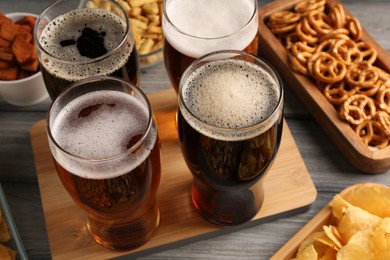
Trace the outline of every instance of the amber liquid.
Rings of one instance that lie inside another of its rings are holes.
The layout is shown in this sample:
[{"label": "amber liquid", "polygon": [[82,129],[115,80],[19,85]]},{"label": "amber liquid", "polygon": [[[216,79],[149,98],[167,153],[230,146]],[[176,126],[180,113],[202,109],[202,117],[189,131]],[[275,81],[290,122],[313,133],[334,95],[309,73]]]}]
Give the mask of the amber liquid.
[{"label": "amber liquid", "polygon": [[[133,84],[138,85],[139,81],[139,70],[138,57],[135,45],[128,60],[124,66],[110,74],[110,76],[115,76],[123,79],[128,82]],[[47,71],[43,66],[40,66],[45,84],[50,97],[53,100],[64,90],[73,82],[56,76]]]},{"label": "amber liquid", "polygon": [[197,211],[207,220],[215,224],[222,225],[237,225],[248,221],[254,217],[260,209],[262,205],[264,196],[263,192],[262,183],[263,178],[271,166],[278,149],[280,143],[282,131],[282,117],[267,131],[253,138],[241,141],[223,141],[214,139],[206,136],[193,129],[184,119],[179,110],[177,119],[178,125],[178,129],[182,152],[188,166],[193,176],[192,197],[192,201]]},{"label": "amber liquid", "polygon": [[130,250],[138,247],[147,242],[153,235],[156,231],[160,221],[160,213],[157,204],[156,195],[160,179],[161,170],[160,157],[159,142],[157,139],[154,147],[149,156],[143,163],[130,172],[118,177],[107,179],[87,179],[75,175],[63,168],[59,163],[54,160],[57,172],[64,186],[78,206],[87,212],[88,218],[88,227],[93,237],[97,242],[105,247],[115,250]]},{"label": "amber liquid", "polygon": [[[187,68],[195,59],[195,58],[185,55],[173,48],[171,44],[165,39],[164,46],[164,51],[163,49],[165,67],[171,82],[177,94],[178,93],[179,85],[180,80],[182,75]],[[258,33],[256,36],[248,46],[243,50],[254,55],[257,55],[258,51]]]}]

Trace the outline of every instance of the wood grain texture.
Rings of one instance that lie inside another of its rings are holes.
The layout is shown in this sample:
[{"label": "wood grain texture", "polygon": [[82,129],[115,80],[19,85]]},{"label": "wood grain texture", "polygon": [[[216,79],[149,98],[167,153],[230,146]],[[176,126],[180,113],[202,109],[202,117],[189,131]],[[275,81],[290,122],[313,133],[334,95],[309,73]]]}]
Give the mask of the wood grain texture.
[{"label": "wood grain texture", "polygon": [[[340,119],[332,104],[330,104],[322,93],[309,78],[291,70],[288,60],[287,50],[273,34],[266,25],[266,20],[272,13],[283,10],[289,10],[301,0],[280,0],[269,4],[260,10],[259,15],[259,33],[260,37],[259,42],[261,52],[279,72],[283,78],[312,114],[317,121],[336,145],[350,163],[359,170],[368,173],[381,173],[390,169],[390,146],[383,149],[375,150],[371,149],[361,141],[351,127]],[[363,27],[362,37],[362,41],[369,43],[378,51],[378,57],[375,64],[386,71],[390,71],[390,56],[375,40]],[[332,6],[341,2],[337,0],[328,0],[327,5]],[[352,16],[350,12],[346,8],[346,13],[350,16]]]},{"label": "wood grain texture", "polygon": [[[156,251],[176,245],[229,232],[300,212],[305,211],[316,198],[316,189],[301,157],[287,125],[285,124],[280,149],[274,164],[264,180],[265,200],[261,210],[249,223],[232,228],[223,228],[208,223],[195,212],[190,201],[190,188],[192,177],[181,155],[175,124],[175,119],[177,100],[175,92],[171,89],[149,95],[156,118],[162,145],[162,176],[158,194],[158,199],[162,217],[162,223],[158,232],[148,243],[130,253],[139,255]],[[56,173],[51,157],[47,142],[46,131],[46,122],[41,120],[34,124],[31,130],[32,143],[46,224],[53,259],[72,259],[85,258],[102,259],[116,257],[129,254],[129,252],[121,253],[115,252],[102,248],[93,241],[86,230],[86,217],[70,198],[62,186]],[[68,214],[63,214],[65,210]]]}]

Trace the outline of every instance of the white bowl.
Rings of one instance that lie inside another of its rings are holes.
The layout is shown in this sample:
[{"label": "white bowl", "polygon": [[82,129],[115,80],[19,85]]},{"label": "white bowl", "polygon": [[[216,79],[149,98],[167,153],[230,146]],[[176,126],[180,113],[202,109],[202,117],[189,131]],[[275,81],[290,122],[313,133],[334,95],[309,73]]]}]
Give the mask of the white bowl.
[{"label": "white bowl", "polygon": [[[14,105],[21,106],[28,106],[32,105],[37,104],[48,98],[48,94],[43,80],[42,74],[40,71],[26,78],[17,80],[10,81],[6,81],[0,80],[0,93],[4,100],[9,103]],[[16,21],[28,15],[36,17],[38,16],[35,14],[19,12],[11,13],[5,15],[10,18],[14,21]]]}]

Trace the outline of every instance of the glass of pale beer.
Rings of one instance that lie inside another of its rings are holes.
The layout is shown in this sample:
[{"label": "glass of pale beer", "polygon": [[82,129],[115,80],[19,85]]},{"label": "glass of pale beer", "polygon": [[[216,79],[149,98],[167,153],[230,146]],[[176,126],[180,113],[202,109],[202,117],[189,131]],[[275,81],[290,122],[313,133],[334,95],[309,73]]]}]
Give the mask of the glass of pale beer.
[{"label": "glass of pale beer", "polygon": [[257,0],[179,0],[163,0],[163,17],[162,22],[164,34],[164,46],[163,50],[165,66],[172,84],[177,94],[180,79],[185,69],[196,59],[208,53],[225,49],[244,50],[255,55],[258,53],[258,5]]},{"label": "glass of pale beer", "polygon": [[100,0],[100,5],[106,8],[90,8],[89,1],[71,0],[60,0],[53,3],[41,13],[36,22],[34,34],[40,66],[47,91],[53,100],[67,87],[73,82],[92,76],[103,76],[108,75],[120,77],[135,84],[139,82],[139,69],[137,53],[129,19],[125,10],[114,0]]},{"label": "glass of pale beer", "polygon": [[47,120],[47,132],[50,149],[59,178],[73,200],[88,216],[87,227],[96,242],[107,248],[115,250],[130,250],[140,246],[145,243],[155,234],[160,222],[160,213],[157,203],[156,195],[160,180],[161,169],[160,154],[160,147],[156,123],[148,100],[141,90],[134,85],[116,77],[101,76],[81,80],[73,84],[58,96],[50,108]]},{"label": "glass of pale beer", "polygon": [[237,225],[251,220],[259,211],[263,203],[264,197],[263,180],[272,165],[278,150],[282,135],[283,121],[283,86],[280,78],[273,68],[261,59],[253,55],[240,51],[228,50],[230,51],[218,51],[204,56],[196,60],[190,65],[181,78],[178,99],[179,106],[177,120],[178,130],[182,153],[187,165],[193,176],[191,196],[194,207],[199,214],[207,220],[218,225]]}]

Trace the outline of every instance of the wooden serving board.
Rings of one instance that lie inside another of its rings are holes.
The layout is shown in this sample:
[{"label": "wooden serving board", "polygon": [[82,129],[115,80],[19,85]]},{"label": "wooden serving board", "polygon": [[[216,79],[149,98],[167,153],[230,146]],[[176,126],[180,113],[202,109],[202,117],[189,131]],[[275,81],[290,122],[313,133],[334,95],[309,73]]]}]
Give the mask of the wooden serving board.
[{"label": "wooden serving board", "polygon": [[56,173],[47,142],[46,131],[46,124],[44,120],[39,121],[33,125],[30,131],[33,150],[49,242],[53,259],[104,259],[131,255],[136,256],[148,254],[171,248],[191,242],[219,235],[305,211],[315,199],[317,192],[287,125],[285,123],[280,149],[275,162],[264,180],[265,192],[265,199],[262,209],[250,222],[236,227],[219,227],[209,223],[197,214],[192,206],[190,198],[190,187],[192,180],[192,176],[186,166],[181,154],[175,123],[177,100],[175,92],[171,89],[149,95],[156,118],[160,137],[162,144],[162,177],[158,192],[158,199],[162,218],[161,225],[156,235],[142,247],[130,252],[115,252],[104,248],[94,242],[87,231],[86,224],[86,216],[71,199],[62,186]]},{"label": "wooden serving board", "polygon": [[[390,145],[386,148],[378,150],[371,150],[362,142],[348,124],[340,120],[336,110],[328,101],[320,91],[309,78],[293,71],[288,64],[287,50],[273,34],[266,25],[266,20],[272,13],[283,10],[289,10],[302,0],[278,0],[267,5],[259,10],[259,41],[261,54],[275,67],[289,87],[290,87],[312,114],[319,124],[325,131],[348,161],[356,168],[361,171],[368,173],[380,173],[390,169]],[[390,56],[363,28],[362,41],[369,43],[378,51],[378,57],[374,64],[388,72],[390,71]],[[341,2],[338,0],[327,0],[327,5],[332,6]],[[352,16],[350,12],[345,8],[346,13],[350,16]]]}]

